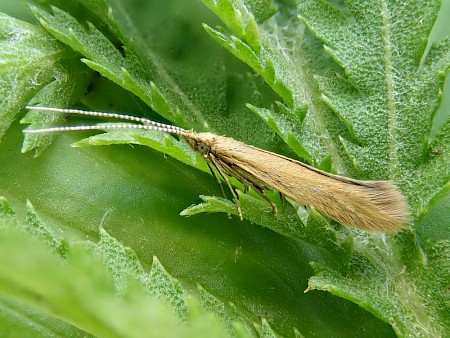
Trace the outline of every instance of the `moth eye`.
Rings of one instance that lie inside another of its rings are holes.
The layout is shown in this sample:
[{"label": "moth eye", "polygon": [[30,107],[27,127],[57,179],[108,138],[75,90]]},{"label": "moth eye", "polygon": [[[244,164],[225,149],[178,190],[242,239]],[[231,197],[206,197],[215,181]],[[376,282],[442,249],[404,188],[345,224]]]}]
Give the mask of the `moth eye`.
[{"label": "moth eye", "polygon": [[208,148],[207,145],[203,143],[199,143],[197,146],[197,150],[201,153],[203,154],[208,152]]}]

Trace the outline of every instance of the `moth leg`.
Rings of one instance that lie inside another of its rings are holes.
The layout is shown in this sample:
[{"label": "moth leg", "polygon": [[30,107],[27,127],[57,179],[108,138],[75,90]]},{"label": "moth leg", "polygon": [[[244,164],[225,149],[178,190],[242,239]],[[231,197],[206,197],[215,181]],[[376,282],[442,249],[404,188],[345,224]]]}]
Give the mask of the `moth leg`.
[{"label": "moth leg", "polygon": [[276,217],[278,213],[278,210],[276,204],[266,195],[265,190],[261,188],[258,186],[253,186],[254,190],[270,204],[272,208],[274,216]]},{"label": "moth leg", "polygon": [[271,205],[275,218],[279,212],[278,211],[276,204],[266,195],[264,186],[263,182],[262,182],[252,175],[238,167],[231,166],[232,174],[234,176],[246,187],[245,192],[248,192],[250,187],[251,187],[262,197]]},{"label": "moth leg", "polygon": [[280,192],[279,193],[279,194],[282,206],[285,206],[286,200],[285,196]]},{"label": "moth leg", "polygon": [[[213,169],[212,168],[209,162],[210,161],[206,161],[212,175],[216,180],[219,185],[220,188],[224,198],[226,199],[227,197],[223,188],[222,184],[220,180]],[[216,168],[218,167],[216,166],[215,166]]]},{"label": "moth leg", "polygon": [[238,214],[241,221],[243,220],[243,216],[238,197],[236,193],[230,183],[228,179],[221,166],[222,164],[217,161],[215,157],[211,154],[210,153],[210,158],[215,167],[223,178],[229,188],[235,202]]},{"label": "moth leg", "polygon": [[[227,199],[227,197],[223,188],[222,184],[220,180],[213,169],[212,168],[210,163],[208,159],[206,162],[210,171],[212,175],[216,180],[221,190],[222,194],[225,199]],[[231,215],[229,212],[227,215],[229,219],[231,219]],[[220,172],[217,168],[217,164],[216,166],[213,162],[213,164],[218,171]]]}]

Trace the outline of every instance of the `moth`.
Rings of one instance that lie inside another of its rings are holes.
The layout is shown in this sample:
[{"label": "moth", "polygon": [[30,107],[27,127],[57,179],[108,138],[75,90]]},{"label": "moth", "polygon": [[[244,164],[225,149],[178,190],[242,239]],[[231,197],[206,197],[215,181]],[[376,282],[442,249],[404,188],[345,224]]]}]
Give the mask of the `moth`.
[{"label": "moth", "polygon": [[68,114],[74,114],[125,120],[131,122],[99,124],[84,126],[66,126],[35,129],[25,129],[24,133],[47,133],[71,131],[129,129],[152,130],[178,135],[184,138],[191,147],[205,159],[212,174],[219,184],[225,197],[219,176],[223,179],[231,192],[239,217],[244,219],[238,197],[228,178],[229,176],[236,177],[247,189],[252,188],[271,205],[276,217],[277,209],[275,203],[265,194],[268,189],[276,190],[285,196],[303,205],[310,206],[322,214],[346,226],[372,231],[395,232],[407,226],[410,221],[410,213],[405,199],[393,182],[381,180],[377,181],[359,180],[328,173],[296,160],[246,144],[228,137],[218,135],[208,132],[197,132],[143,118],[121,114],[47,107],[30,106],[26,109]]}]

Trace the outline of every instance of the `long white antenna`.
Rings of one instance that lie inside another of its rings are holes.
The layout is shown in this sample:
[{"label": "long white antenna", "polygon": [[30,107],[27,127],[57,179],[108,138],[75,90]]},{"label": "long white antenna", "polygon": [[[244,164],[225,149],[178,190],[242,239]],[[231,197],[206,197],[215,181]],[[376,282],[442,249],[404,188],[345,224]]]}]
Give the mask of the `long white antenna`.
[{"label": "long white antenna", "polygon": [[164,132],[181,135],[186,135],[188,131],[179,127],[157,122],[144,118],[121,114],[92,111],[88,111],[75,109],[68,109],[49,107],[27,106],[27,109],[67,114],[71,114],[118,119],[127,120],[144,124],[122,123],[109,123],[89,125],[73,126],[66,126],[31,129],[25,129],[24,133],[34,134],[41,133],[48,133],[70,131],[101,130],[130,129],[151,130]]}]

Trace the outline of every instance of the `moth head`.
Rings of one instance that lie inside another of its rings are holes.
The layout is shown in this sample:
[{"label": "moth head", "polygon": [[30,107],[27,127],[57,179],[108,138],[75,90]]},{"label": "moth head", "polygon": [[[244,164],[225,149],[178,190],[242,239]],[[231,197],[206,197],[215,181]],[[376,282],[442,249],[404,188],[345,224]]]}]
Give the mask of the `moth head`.
[{"label": "moth head", "polygon": [[192,148],[195,151],[204,156],[208,156],[209,153],[212,145],[216,136],[217,135],[215,135],[211,133],[197,133],[191,132],[182,136],[184,136],[184,137]]}]

